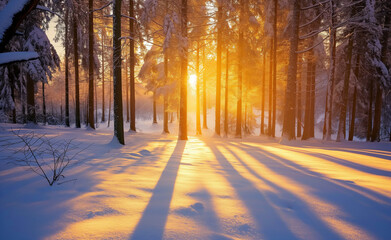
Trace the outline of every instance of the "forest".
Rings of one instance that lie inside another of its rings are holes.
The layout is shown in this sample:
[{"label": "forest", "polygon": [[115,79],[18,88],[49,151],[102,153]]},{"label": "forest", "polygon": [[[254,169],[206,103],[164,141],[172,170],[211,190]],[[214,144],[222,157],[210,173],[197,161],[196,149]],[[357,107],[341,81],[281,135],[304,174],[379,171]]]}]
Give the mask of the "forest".
[{"label": "forest", "polygon": [[[0,7],[14,10],[1,18],[11,17],[12,21],[2,21],[0,102],[1,122],[36,123],[95,128],[113,120],[115,137],[124,144],[124,122],[129,123],[129,131],[136,131],[137,119],[148,117],[155,123],[162,118],[162,132],[169,133],[168,122],[177,117],[179,126],[178,139],[187,139],[189,122],[187,116],[189,111],[196,113],[191,122],[196,134],[201,135],[202,129],[212,125],[217,136],[265,135],[304,140],[314,138],[316,133],[325,140],[345,140],[389,141],[391,137],[389,28],[390,22],[390,2],[385,0],[337,1],[262,1],[258,0],[192,1],[160,1],[156,0],[136,1],[55,1],[10,1],[2,0]],[[51,21],[53,38],[64,47],[56,50],[47,35]],[[146,106],[145,99],[150,100]]]},{"label": "forest", "polygon": [[231,240],[236,239],[390,239],[391,213],[391,0],[67,0],[0,0],[0,239],[129,239],[134,240],[187,239]]}]

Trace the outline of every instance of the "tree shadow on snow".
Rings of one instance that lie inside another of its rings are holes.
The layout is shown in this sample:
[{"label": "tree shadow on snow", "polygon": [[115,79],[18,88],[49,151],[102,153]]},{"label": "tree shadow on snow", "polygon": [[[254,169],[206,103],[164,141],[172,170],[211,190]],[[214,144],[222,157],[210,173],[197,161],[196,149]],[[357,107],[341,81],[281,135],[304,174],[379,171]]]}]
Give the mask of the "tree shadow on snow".
[{"label": "tree shadow on snow", "polygon": [[178,141],[176,146],[154,189],[149,202],[130,239],[132,240],[147,239],[162,239],[169,210],[170,205],[172,198],[175,184],[180,164],[185,147],[187,141]]}]

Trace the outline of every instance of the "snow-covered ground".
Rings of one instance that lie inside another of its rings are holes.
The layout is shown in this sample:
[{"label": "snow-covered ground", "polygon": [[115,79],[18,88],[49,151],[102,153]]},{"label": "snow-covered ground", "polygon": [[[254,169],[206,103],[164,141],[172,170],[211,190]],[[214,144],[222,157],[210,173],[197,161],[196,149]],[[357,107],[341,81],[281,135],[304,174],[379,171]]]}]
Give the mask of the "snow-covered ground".
[{"label": "snow-covered ground", "polygon": [[[161,125],[152,126],[146,123],[140,126],[141,133],[134,134],[126,133],[126,146],[119,146],[112,143],[112,130],[102,126],[97,131],[49,126],[32,129],[19,125],[21,132],[33,131],[65,139],[75,138],[74,142],[81,149],[89,147],[77,156],[78,163],[70,166],[64,173],[63,184],[50,187],[44,179],[23,167],[5,164],[13,160],[11,150],[6,148],[1,149],[0,176],[0,239],[312,239],[391,239],[391,143],[341,143],[314,141],[279,143],[275,140],[261,137],[247,137],[243,139],[200,137],[191,136],[188,141],[177,141],[176,135],[161,135]],[[1,124],[0,129],[0,139],[12,137],[10,129],[16,125]]]}]

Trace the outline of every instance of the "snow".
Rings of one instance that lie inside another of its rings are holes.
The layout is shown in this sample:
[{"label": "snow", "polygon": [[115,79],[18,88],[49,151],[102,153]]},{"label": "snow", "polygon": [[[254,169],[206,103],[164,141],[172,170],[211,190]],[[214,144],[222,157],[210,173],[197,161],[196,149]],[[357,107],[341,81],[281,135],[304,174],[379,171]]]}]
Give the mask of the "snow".
[{"label": "snow", "polygon": [[5,31],[12,25],[12,21],[16,13],[17,13],[22,10],[25,5],[29,0],[10,0],[6,6],[2,9],[0,11],[0,42],[2,41]]},{"label": "snow", "polygon": [[39,57],[38,53],[34,52],[6,52],[4,53],[0,53],[0,65],[8,64],[14,62],[31,60],[32,59],[36,59]]},{"label": "snow", "polygon": [[[278,139],[258,137],[248,137],[241,139],[198,137],[189,137],[189,141],[178,141],[176,135],[161,135],[162,124],[153,125],[150,121],[140,121],[137,125],[139,133],[126,133],[125,146],[113,143],[112,128],[101,127],[94,131],[90,130],[47,126],[35,129],[29,126],[5,124],[0,124],[0,140],[13,137],[9,130],[21,128],[21,132],[33,131],[62,139],[69,139],[77,137],[74,141],[80,148],[89,147],[77,156],[78,163],[65,170],[63,184],[49,187],[45,180],[22,167],[9,164],[11,149],[3,148],[0,152],[0,239],[388,239],[391,234],[391,143],[385,143],[304,141],[293,141],[278,143]],[[177,123],[172,123],[169,130],[176,128]]]}]

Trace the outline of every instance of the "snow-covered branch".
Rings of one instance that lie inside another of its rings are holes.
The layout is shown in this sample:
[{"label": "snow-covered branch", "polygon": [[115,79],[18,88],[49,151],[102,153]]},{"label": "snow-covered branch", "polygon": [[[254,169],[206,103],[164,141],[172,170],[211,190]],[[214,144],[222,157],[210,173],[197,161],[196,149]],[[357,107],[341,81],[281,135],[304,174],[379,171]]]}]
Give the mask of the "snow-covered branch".
[{"label": "snow-covered branch", "polygon": [[39,58],[39,56],[37,52],[7,52],[5,53],[0,53],[0,66],[3,65],[12,63],[17,62],[19,62],[31,60]]},{"label": "snow-covered branch", "polygon": [[40,0],[10,0],[6,6],[0,11],[0,52],[3,51],[6,45],[13,36],[19,26],[29,13],[34,9],[35,9],[39,1]]},{"label": "snow-covered branch", "polygon": [[44,11],[49,12],[55,15],[60,19],[64,21],[64,20],[61,15],[44,6],[40,5],[38,5],[37,4],[36,9]]}]

